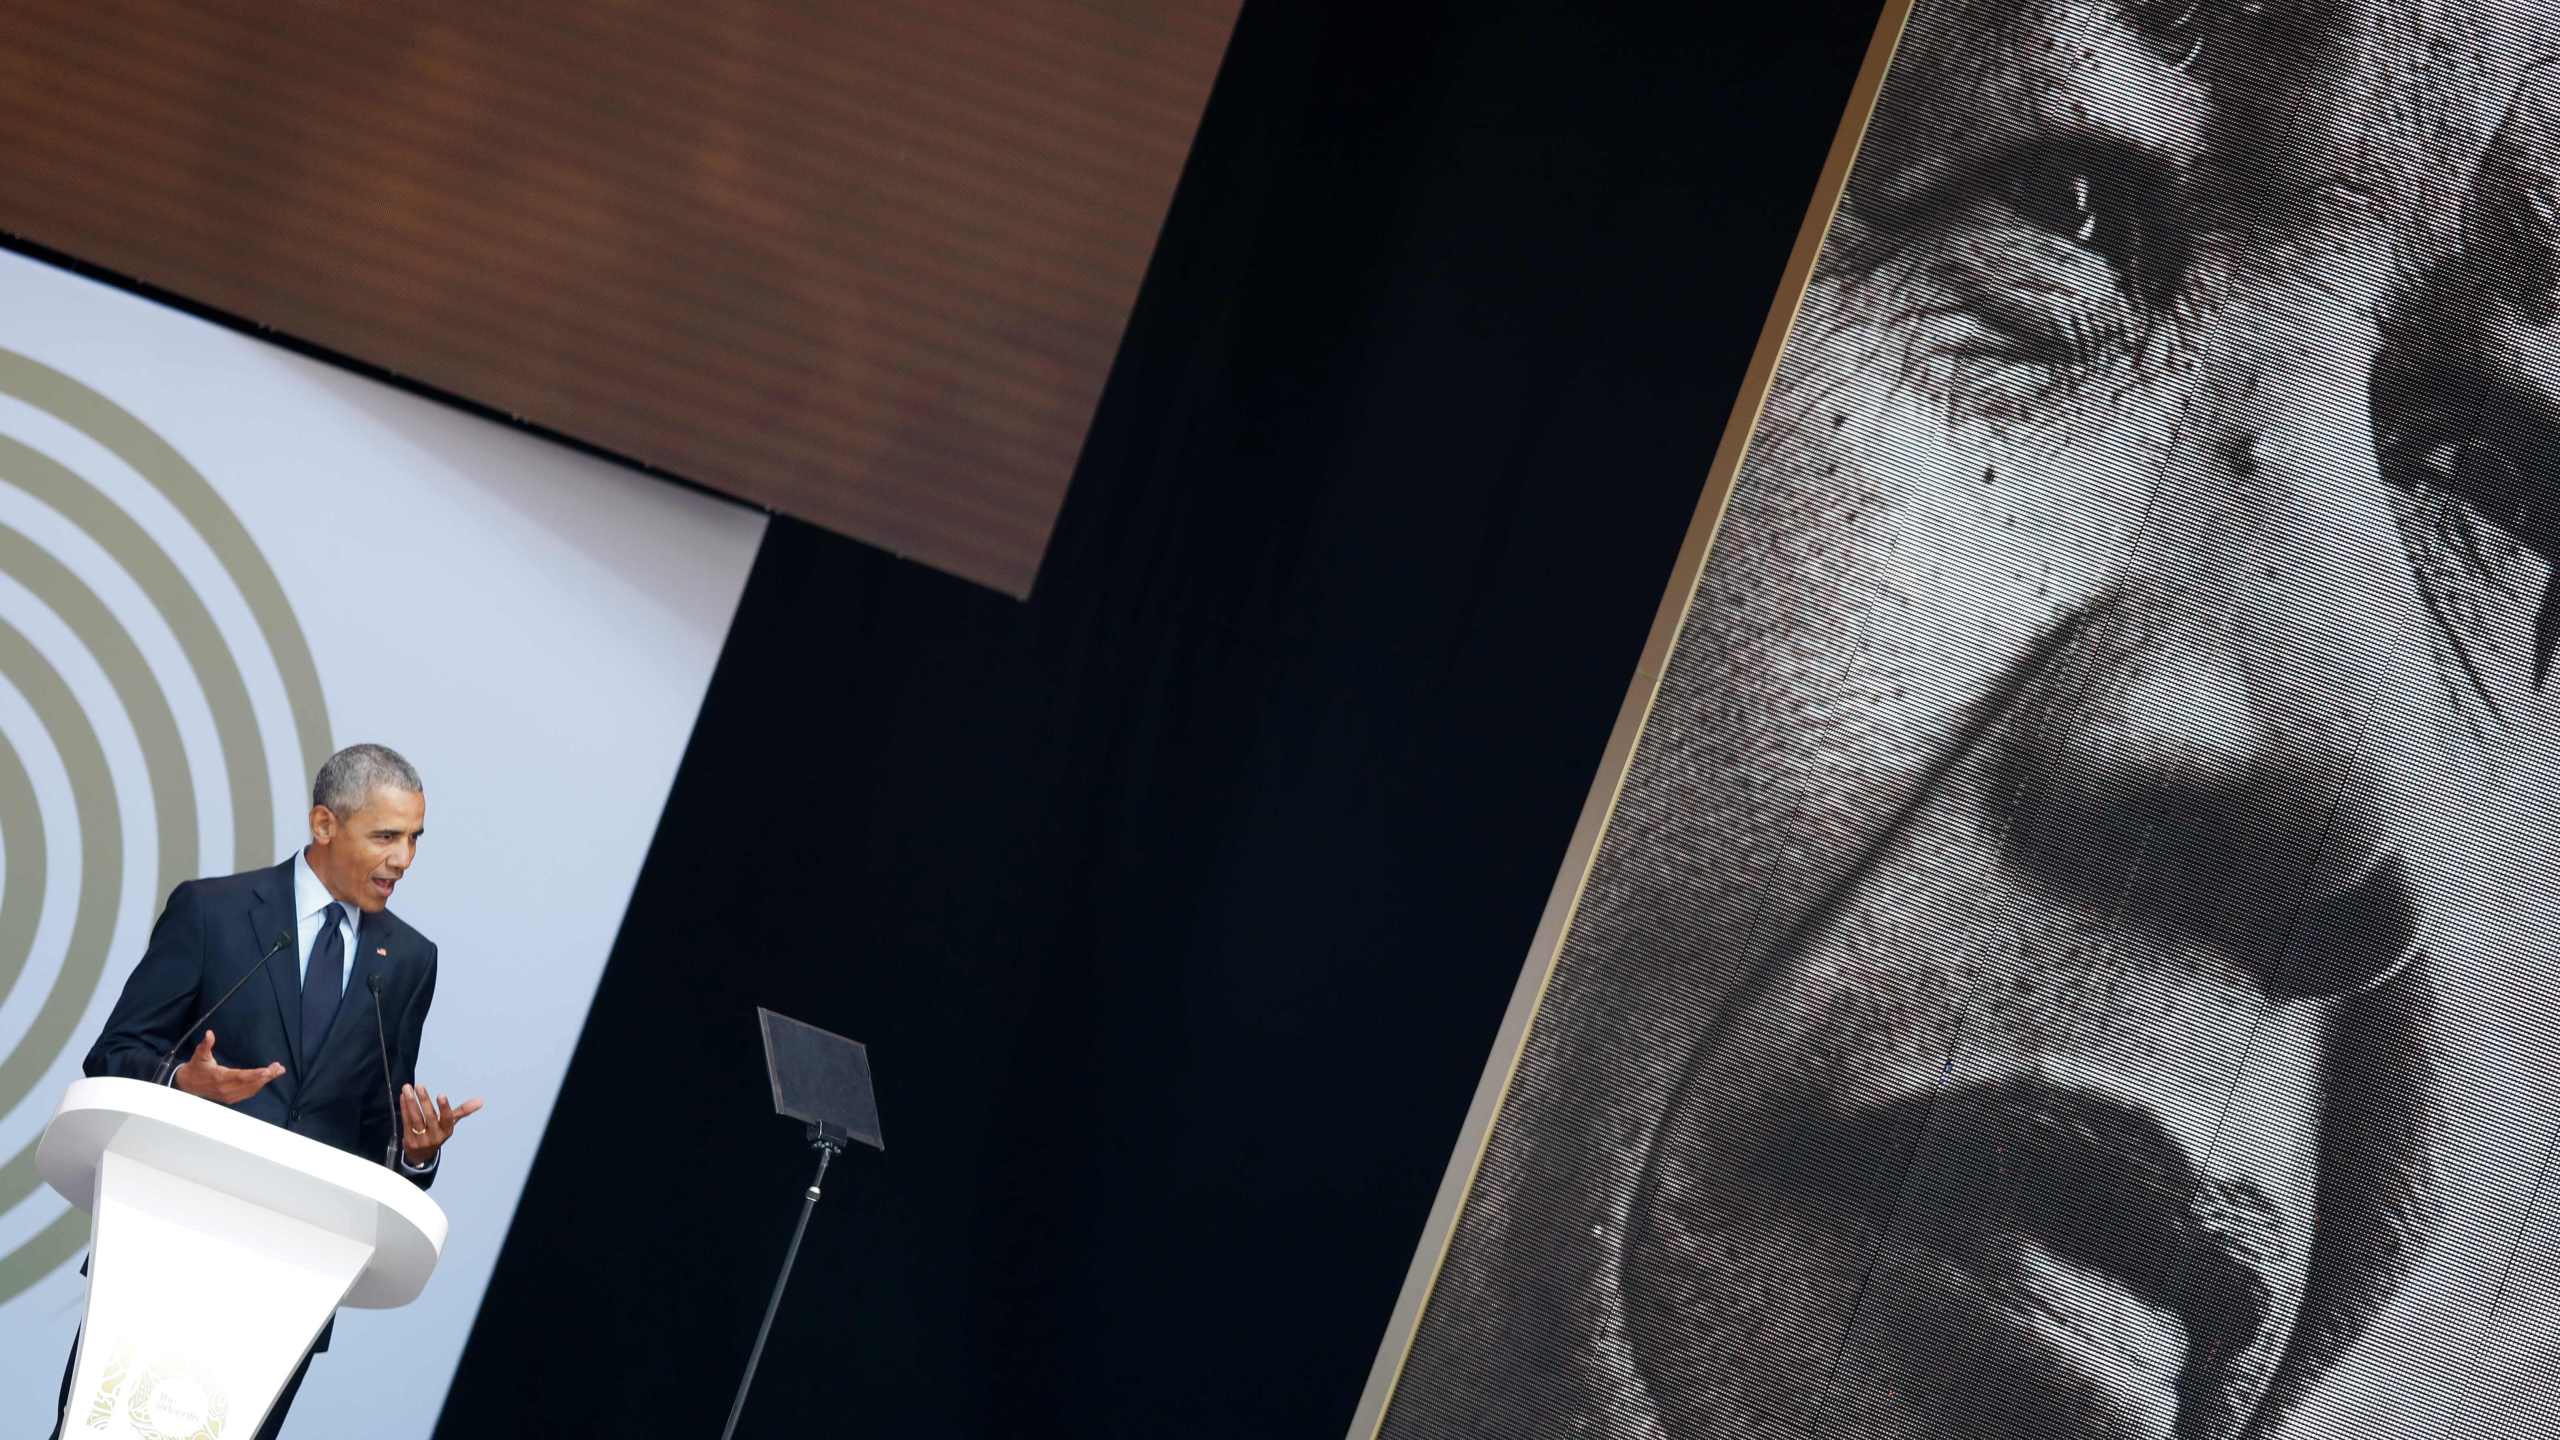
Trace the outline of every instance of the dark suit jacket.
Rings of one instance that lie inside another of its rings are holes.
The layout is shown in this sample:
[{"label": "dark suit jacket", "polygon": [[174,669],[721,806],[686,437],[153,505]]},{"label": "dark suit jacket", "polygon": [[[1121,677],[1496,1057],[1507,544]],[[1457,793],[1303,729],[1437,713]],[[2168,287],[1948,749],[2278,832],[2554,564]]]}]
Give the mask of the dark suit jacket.
[{"label": "dark suit jacket", "polygon": [[[254,1067],[281,1061],[286,1072],[235,1109],[368,1159],[382,1160],[395,1131],[368,977],[383,975],[383,1027],[390,1037],[389,1085],[410,1083],[435,980],[436,948],[389,911],[360,915],[357,951],[349,957],[345,997],[316,1053],[307,1053],[303,1034],[292,861],[281,865],[238,875],[182,883],[172,894],[84,1067],[86,1075],[151,1079],[163,1055],[176,1045],[183,1061],[200,1033],[179,1033],[253,966],[263,964],[264,978],[252,978],[203,1027],[216,1033],[215,1055],[225,1066]],[[423,1187],[433,1173],[410,1177]]]},{"label": "dark suit jacket", "polygon": [[[360,915],[357,949],[349,958],[344,999],[316,1053],[305,1053],[291,858],[281,865],[227,877],[183,882],[174,890],[97,1041],[83,1061],[85,1074],[151,1080],[163,1055],[178,1045],[182,1063],[205,1028],[214,1031],[219,1063],[245,1068],[281,1061],[286,1072],[235,1109],[376,1162],[382,1161],[396,1129],[374,1018],[369,976],[383,975],[382,1022],[389,1039],[390,1085],[410,1084],[435,981],[436,947],[389,911]],[[264,968],[195,1032],[179,1032],[254,966]],[[435,1178],[392,1167],[423,1189]]]}]

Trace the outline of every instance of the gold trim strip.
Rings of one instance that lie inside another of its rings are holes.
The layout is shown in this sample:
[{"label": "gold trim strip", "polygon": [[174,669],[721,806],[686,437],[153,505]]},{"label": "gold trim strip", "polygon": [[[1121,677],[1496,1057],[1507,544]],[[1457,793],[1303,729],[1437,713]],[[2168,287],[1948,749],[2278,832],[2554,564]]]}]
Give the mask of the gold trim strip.
[{"label": "gold trim strip", "polygon": [[1581,815],[1416,1250],[1345,1440],[1377,1440],[1478,1172],[1569,928],[1686,615],[1767,395],[1910,13],[1912,0],[1886,0],[1734,405]]}]

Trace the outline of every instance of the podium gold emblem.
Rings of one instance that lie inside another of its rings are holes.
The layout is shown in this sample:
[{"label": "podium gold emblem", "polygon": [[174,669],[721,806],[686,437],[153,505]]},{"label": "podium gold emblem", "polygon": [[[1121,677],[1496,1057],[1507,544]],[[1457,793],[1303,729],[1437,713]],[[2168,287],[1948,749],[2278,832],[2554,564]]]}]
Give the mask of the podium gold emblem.
[{"label": "podium gold emblem", "polygon": [[84,1429],[114,1435],[114,1421],[121,1399],[127,1433],[135,1440],[220,1440],[228,1417],[228,1394],[198,1367],[182,1360],[162,1360],[137,1368],[134,1347],[126,1345],[110,1355],[84,1421]]}]

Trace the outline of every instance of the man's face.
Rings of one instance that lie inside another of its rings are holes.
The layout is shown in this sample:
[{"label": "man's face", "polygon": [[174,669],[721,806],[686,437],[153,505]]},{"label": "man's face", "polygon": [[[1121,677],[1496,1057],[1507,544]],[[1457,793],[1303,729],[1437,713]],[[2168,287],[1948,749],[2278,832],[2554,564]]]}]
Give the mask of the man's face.
[{"label": "man's face", "polygon": [[334,896],[370,913],[385,909],[397,884],[414,861],[424,825],[424,794],[378,785],[363,804],[342,818],[324,806],[314,806],[311,816],[312,845],[310,856],[314,872]]},{"label": "man's face", "polygon": [[[2250,3],[1922,4],[1906,36],[1678,651],[1730,705],[1673,718],[1701,763],[1699,827],[1748,862],[1698,882],[1742,927],[1704,940],[1687,1014],[1713,1017],[1662,1108],[1616,1219],[1616,1338],[1671,1435],[2232,1436],[2315,1395],[2450,1230],[2511,1236],[2551,1121],[2547,1029],[2560,748],[2550,665],[2560,411],[2560,72],[2514,10]],[[2513,1079],[2467,1105],[2479,1123],[2429,1124],[2439,1076]]]}]

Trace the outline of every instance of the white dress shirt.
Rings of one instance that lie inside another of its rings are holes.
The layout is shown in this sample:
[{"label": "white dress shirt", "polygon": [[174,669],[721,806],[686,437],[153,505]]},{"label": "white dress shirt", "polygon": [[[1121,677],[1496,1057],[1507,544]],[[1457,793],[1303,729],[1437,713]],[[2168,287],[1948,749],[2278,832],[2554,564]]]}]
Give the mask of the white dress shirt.
[{"label": "white dress shirt", "polygon": [[343,1001],[358,955],[357,943],[360,921],[356,907],[337,900],[311,869],[304,851],[296,850],[293,862],[293,876],[297,910],[296,931],[297,974],[299,982],[307,982],[309,963],[329,906],[339,906],[338,926],[342,943],[341,996]]}]

